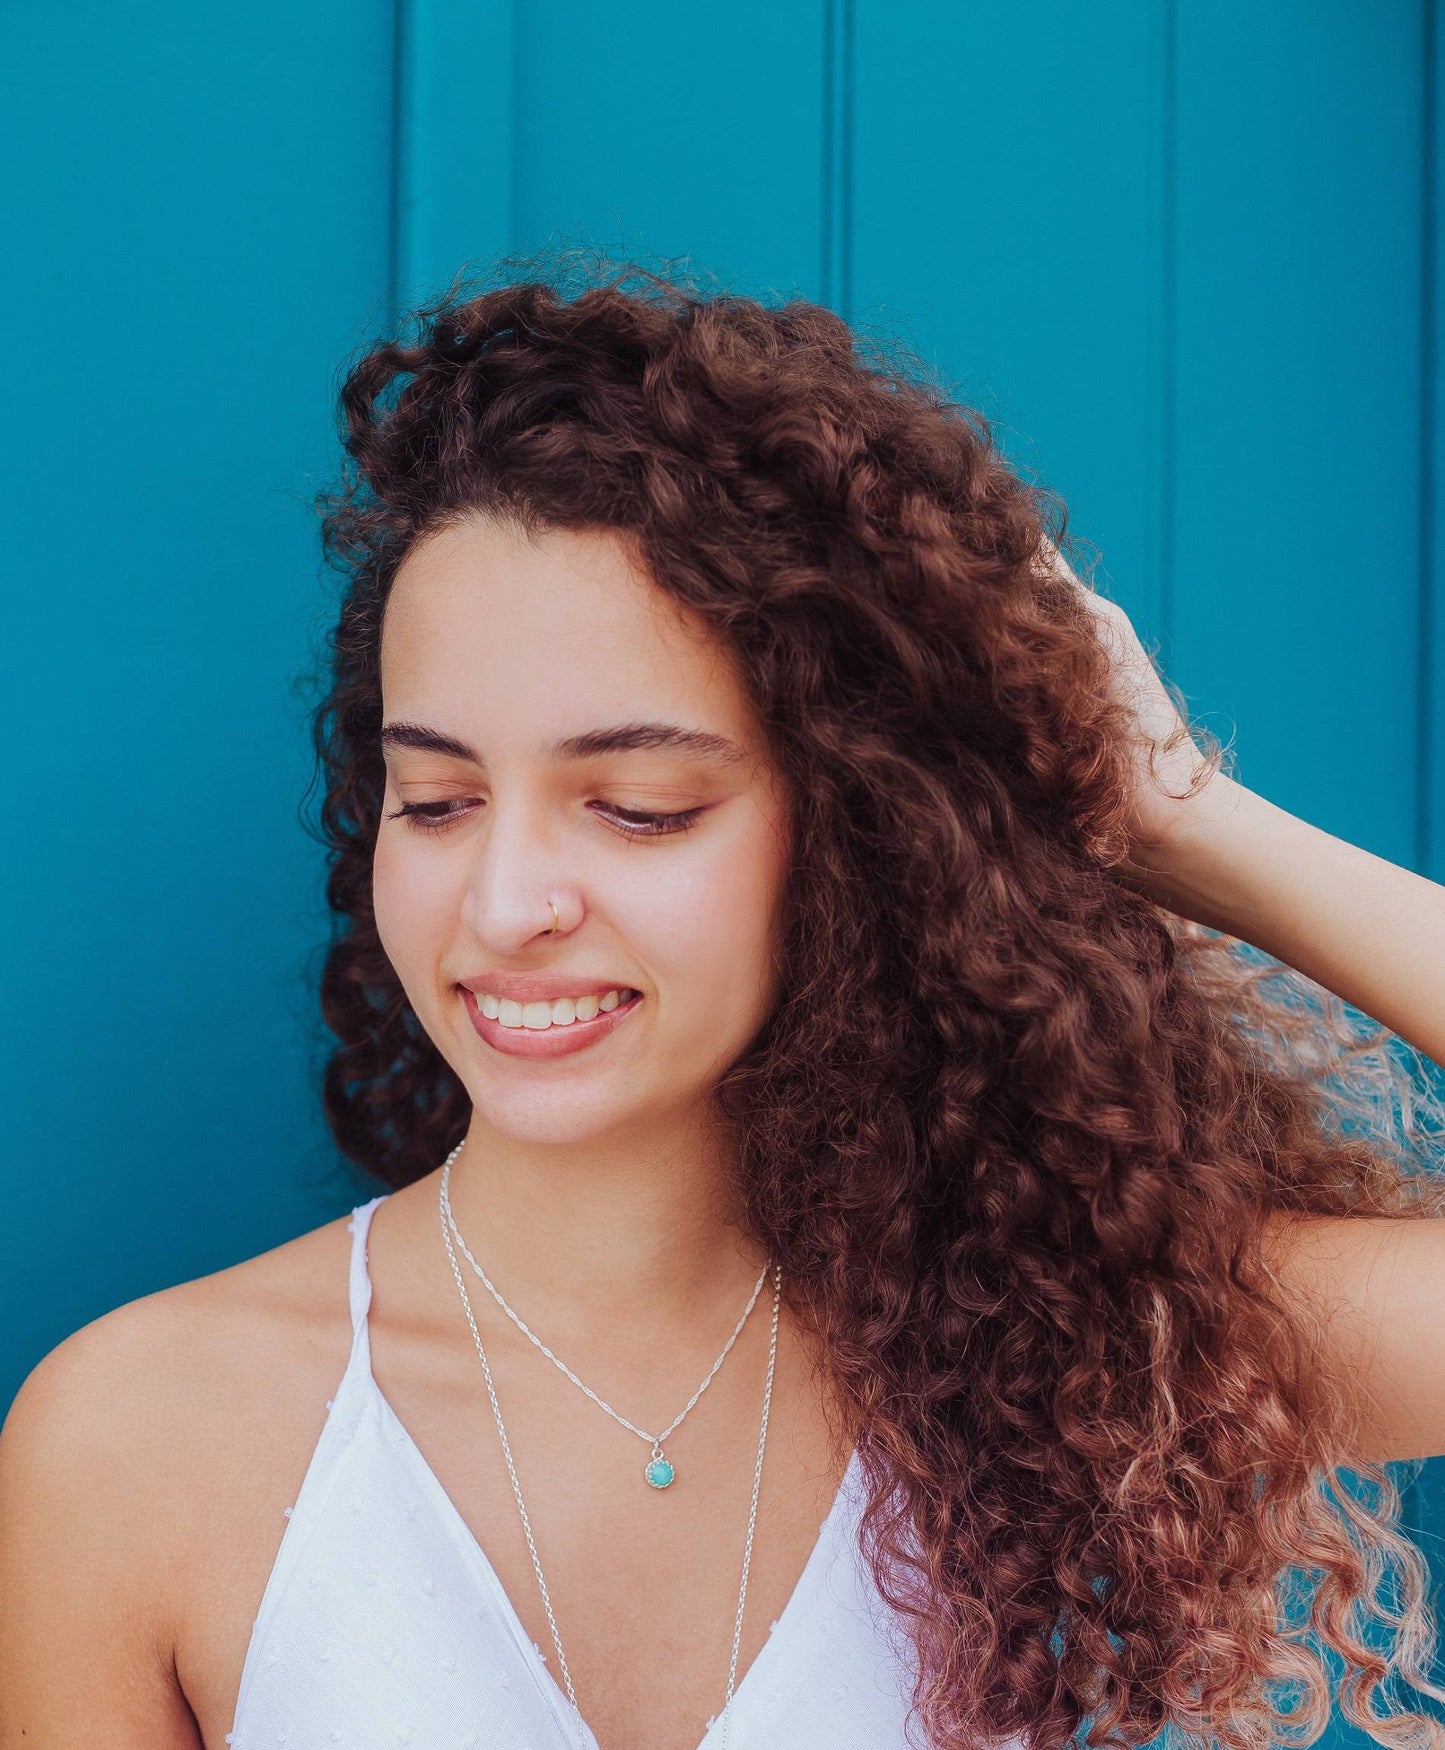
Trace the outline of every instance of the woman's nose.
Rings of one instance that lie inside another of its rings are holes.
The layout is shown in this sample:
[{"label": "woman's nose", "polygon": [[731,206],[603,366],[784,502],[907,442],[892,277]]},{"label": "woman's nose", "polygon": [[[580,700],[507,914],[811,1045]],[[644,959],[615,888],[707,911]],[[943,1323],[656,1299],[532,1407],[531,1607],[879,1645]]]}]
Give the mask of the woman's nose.
[{"label": "woman's nose", "polygon": [[485,948],[498,956],[513,955],[539,936],[571,927],[562,912],[576,911],[568,899],[575,884],[565,866],[564,851],[540,811],[517,803],[504,805],[492,800],[482,832],[474,839],[474,857],[462,903],[462,919]]}]

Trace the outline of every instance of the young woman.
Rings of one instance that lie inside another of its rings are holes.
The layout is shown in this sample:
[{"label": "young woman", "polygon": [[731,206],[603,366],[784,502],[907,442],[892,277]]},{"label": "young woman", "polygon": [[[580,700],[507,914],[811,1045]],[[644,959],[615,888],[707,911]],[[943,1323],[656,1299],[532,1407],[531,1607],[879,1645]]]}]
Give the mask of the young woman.
[{"label": "young woman", "polygon": [[415,345],[379,345],[344,386],[349,478],[327,504],[327,545],[347,579],[317,731],[337,928],[321,996],[337,1044],[324,1094],[337,1144],[383,1188],[341,1219],[238,1266],[130,1303],[76,1333],[33,1370],[0,1438],[0,1746],[489,1746],[517,1750],[900,1750],[905,1745],[1144,1743],[1170,1724],[1233,1749],[1323,1728],[1331,1702],[1326,1650],[1343,1661],[1339,1706],[1382,1744],[1441,1746],[1440,1723],[1383,1693],[1399,1677],[1437,1700],[1424,1572],[1384,1462],[1445,1453],[1445,1198],[1390,1035],[1353,1033],[1341,997],[1437,1060],[1445,1059],[1445,894],[1289,815],[1226,774],[1218,744],[1192,739],[1122,612],[1081,585],[1044,531],[1049,500],[1005,467],[984,423],[906,372],[870,362],[831,312],[712,296],[642,273],[565,295],[537,277],[424,311]]}]

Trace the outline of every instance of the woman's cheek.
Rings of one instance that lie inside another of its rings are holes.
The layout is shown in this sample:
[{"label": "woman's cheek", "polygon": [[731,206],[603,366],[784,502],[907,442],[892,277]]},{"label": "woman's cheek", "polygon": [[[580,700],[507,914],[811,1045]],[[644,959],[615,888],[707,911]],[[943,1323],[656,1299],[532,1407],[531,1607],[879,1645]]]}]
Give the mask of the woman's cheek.
[{"label": "woman's cheek", "polygon": [[674,967],[712,1023],[741,1038],[750,1037],[772,1000],[774,923],[786,868],[774,842],[758,833],[715,848],[715,854],[682,886],[679,903],[668,909],[666,944],[659,942],[659,961]]},{"label": "woman's cheek", "polygon": [[394,838],[383,831],[374,850],[372,893],[376,926],[382,946],[398,975],[406,982],[409,970],[424,965],[429,944],[433,944],[433,957],[443,949],[448,934],[442,914],[447,900],[436,869],[430,870],[408,855],[406,845],[396,845]]}]

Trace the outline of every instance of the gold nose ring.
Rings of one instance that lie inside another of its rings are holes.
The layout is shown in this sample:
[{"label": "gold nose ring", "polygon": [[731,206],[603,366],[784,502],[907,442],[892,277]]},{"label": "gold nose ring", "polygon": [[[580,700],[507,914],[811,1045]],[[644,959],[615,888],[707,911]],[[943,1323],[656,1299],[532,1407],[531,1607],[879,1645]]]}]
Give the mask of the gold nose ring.
[{"label": "gold nose ring", "polygon": [[553,913],[553,924],[547,933],[556,933],[559,927],[560,921],[558,910],[554,900],[548,900]]}]

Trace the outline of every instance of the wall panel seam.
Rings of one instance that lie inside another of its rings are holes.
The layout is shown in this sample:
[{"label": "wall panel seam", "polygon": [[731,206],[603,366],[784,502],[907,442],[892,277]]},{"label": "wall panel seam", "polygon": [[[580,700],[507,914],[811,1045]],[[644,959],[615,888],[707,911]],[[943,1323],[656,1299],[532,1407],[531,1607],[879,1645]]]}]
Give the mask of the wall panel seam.
[{"label": "wall panel seam", "polygon": [[823,0],[822,197],[820,300],[848,321],[851,312],[853,267],[853,167],[855,116],[855,0]]},{"label": "wall panel seam", "polygon": [[411,27],[411,0],[393,0],[391,47],[392,60],[390,90],[391,96],[388,204],[388,285],[387,306],[393,332],[399,325],[403,314],[402,303],[407,254],[404,211],[407,194],[406,181],[408,171],[405,137],[407,114],[405,84],[408,68],[408,40]]},{"label": "wall panel seam", "polygon": [[1436,440],[1439,411],[1437,304],[1441,288],[1437,282],[1439,129],[1441,120],[1435,80],[1439,55],[1437,0],[1423,0],[1420,249],[1420,384],[1419,488],[1418,671],[1415,864],[1417,871],[1440,878],[1445,872],[1434,867],[1439,854],[1439,825],[1435,810],[1445,804],[1439,785],[1440,681],[1438,670],[1439,616],[1442,610],[1437,515],[1441,458]]}]

